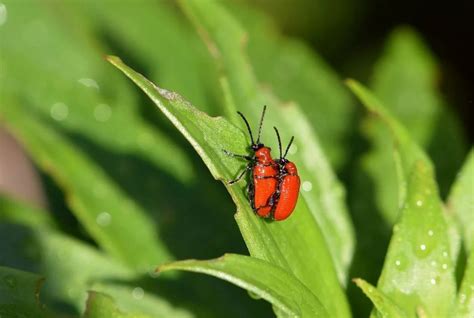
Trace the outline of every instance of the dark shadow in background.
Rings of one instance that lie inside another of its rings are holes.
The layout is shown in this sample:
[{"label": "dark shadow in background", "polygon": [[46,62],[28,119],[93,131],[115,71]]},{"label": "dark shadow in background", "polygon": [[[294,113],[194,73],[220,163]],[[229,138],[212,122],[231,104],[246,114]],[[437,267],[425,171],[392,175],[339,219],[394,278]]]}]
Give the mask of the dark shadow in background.
[{"label": "dark shadow in background", "polygon": [[471,143],[474,141],[474,1],[457,0],[448,2],[438,1],[429,2],[404,0],[396,1],[372,0],[365,0],[359,3],[366,8],[355,25],[350,36],[340,40],[338,47],[328,51],[313,38],[308,38],[315,49],[322,53],[332,66],[344,74],[344,70],[340,67],[348,60],[354,57],[354,53],[364,48],[380,47],[390,32],[399,25],[407,24],[415,28],[425,40],[439,61],[441,69],[441,80],[440,84],[442,92],[448,99],[451,105],[464,124],[463,128]]}]

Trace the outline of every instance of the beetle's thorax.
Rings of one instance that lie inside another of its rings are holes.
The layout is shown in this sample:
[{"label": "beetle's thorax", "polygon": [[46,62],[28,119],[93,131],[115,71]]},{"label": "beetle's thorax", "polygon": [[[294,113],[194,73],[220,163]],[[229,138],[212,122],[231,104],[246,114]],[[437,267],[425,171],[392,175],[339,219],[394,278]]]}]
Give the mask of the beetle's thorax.
[{"label": "beetle's thorax", "polygon": [[273,160],[271,156],[271,149],[268,147],[262,147],[255,151],[255,157],[258,162],[262,164],[269,164],[273,163]]},{"label": "beetle's thorax", "polygon": [[288,174],[293,175],[297,175],[298,172],[297,171],[296,165],[292,162],[287,162],[285,165],[285,170],[286,170]]}]

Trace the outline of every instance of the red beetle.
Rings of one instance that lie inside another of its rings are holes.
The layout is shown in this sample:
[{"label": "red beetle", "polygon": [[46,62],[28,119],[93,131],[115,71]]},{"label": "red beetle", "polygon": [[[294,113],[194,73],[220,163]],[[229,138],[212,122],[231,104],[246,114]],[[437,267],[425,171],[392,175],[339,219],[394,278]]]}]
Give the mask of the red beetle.
[{"label": "red beetle", "polygon": [[283,155],[282,154],[281,141],[279,133],[276,127],[274,127],[278,140],[280,154],[280,158],[276,160],[279,168],[277,189],[271,201],[273,206],[271,213],[273,219],[279,221],[286,219],[291,215],[296,205],[298,199],[300,186],[300,179],[298,175],[297,169],[295,164],[286,159],[287,154],[294,139],[293,135]]},{"label": "red beetle", "polygon": [[240,112],[238,112],[246,124],[251,140],[251,144],[250,149],[254,152],[253,156],[233,154],[225,150],[223,151],[228,155],[248,160],[249,162],[246,167],[235,180],[229,181],[229,184],[233,184],[241,180],[245,173],[251,170],[252,174],[247,191],[250,203],[253,210],[261,217],[265,218],[270,217],[273,204],[274,195],[277,188],[278,178],[278,164],[271,158],[271,149],[260,143],[260,138],[263,121],[266,109],[264,105],[260,121],[257,142],[254,141],[250,126],[244,115]]}]

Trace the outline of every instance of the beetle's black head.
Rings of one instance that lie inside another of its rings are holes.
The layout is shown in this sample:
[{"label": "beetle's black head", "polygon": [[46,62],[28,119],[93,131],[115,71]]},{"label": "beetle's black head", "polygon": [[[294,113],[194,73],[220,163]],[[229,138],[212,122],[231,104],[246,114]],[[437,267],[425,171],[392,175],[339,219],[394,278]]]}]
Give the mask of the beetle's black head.
[{"label": "beetle's black head", "polygon": [[256,144],[252,144],[250,147],[251,150],[256,151],[264,147],[264,144],[260,143]]}]

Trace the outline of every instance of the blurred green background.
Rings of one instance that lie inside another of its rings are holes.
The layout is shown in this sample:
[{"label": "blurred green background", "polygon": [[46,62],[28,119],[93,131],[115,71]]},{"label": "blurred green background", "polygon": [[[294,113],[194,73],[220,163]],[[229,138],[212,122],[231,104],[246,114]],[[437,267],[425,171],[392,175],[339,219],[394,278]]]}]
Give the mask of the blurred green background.
[{"label": "blurred green background", "polygon": [[[106,54],[116,55],[160,86],[178,92],[198,108],[212,115],[225,115],[219,89],[219,70],[191,24],[173,0],[82,0],[0,0],[0,126],[2,130],[0,154],[0,265],[42,274],[47,278],[40,297],[49,307],[66,316],[77,316],[83,311],[87,289],[104,290],[129,307],[160,308],[171,317],[273,317],[269,303],[253,299],[243,290],[221,281],[191,274],[164,275],[159,284],[149,275],[137,275],[126,266],[111,260],[106,254],[117,258],[135,251],[137,258],[126,264],[146,271],[148,245],[157,245],[163,259],[214,258],[227,252],[248,253],[234,220],[235,207],[224,187],[214,180],[195,151],[143,94],[103,59]],[[349,211],[356,230],[357,246],[350,277],[362,277],[375,284],[379,275],[396,213],[392,207],[397,197],[388,181],[395,179],[385,130],[364,112],[343,84],[344,78],[354,77],[369,85],[430,155],[435,165],[441,193],[444,199],[469,149],[469,135],[472,139],[473,63],[472,33],[474,29],[467,2],[443,4],[400,1],[390,4],[377,0],[257,1],[234,0],[221,2],[248,32],[247,53],[259,81],[284,101],[297,101],[306,112],[333,167],[344,184]],[[355,317],[367,315],[372,305],[350,284],[349,297]],[[111,222],[111,210],[118,211],[118,226],[103,235],[98,229]],[[124,235],[119,245],[113,241],[123,233],[136,235],[139,248]],[[35,169],[24,158],[18,147],[24,149]],[[95,219],[87,215],[90,210],[98,211]],[[135,222],[130,215],[140,215]]]}]

